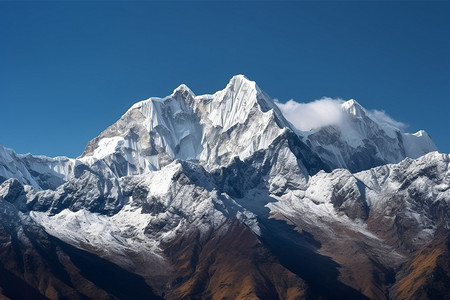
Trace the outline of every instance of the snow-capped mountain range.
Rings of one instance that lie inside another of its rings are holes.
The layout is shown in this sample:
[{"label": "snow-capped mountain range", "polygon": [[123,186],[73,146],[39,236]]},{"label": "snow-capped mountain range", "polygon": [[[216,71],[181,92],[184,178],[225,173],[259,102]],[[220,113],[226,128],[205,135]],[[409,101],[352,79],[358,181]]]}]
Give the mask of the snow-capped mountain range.
[{"label": "snow-capped mountain range", "polygon": [[[113,279],[106,281],[86,269],[87,262],[96,263],[100,269],[118,268],[117,272],[140,283],[136,288],[148,297],[174,299],[220,298],[260,298],[265,299],[328,298],[332,299],[365,298],[380,299],[401,297],[405,292],[415,257],[425,246],[447,237],[450,226],[450,155],[439,153],[427,132],[405,133],[393,123],[383,122],[354,100],[339,103],[345,121],[305,131],[295,128],[292,121],[285,118],[277,104],[252,81],[241,75],[234,76],[224,89],[213,94],[196,96],[187,86],[181,85],[165,98],[152,98],[136,103],[116,122],[87,144],[82,156],[75,158],[20,155],[0,145],[0,235],[1,241],[0,264],[10,277],[0,277],[0,294],[14,299],[18,292],[5,287],[5,282],[13,281],[30,293],[53,299],[64,298],[88,298],[137,299],[126,286],[119,288]],[[427,294],[438,278],[413,287]],[[25,259],[31,255],[39,267]],[[445,287],[433,293],[446,293]]]}]

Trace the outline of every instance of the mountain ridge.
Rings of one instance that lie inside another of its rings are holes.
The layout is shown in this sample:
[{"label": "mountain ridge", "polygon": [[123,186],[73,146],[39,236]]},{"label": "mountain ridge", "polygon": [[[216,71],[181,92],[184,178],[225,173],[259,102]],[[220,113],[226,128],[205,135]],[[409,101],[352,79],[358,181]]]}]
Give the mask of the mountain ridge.
[{"label": "mountain ridge", "polygon": [[[8,216],[0,220],[0,244],[5,250],[14,245],[26,245],[45,266],[41,278],[32,278],[20,267],[28,252],[0,252],[0,262],[3,268],[46,297],[57,298],[72,293],[90,298],[94,295],[115,295],[114,278],[106,284],[95,277],[81,277],[67,259],[75,259],[83,268],[85,259],[114,265],[127,274],[134,274],[143,280],[139,288],[168,299],[229,297],[262,299],[267,298],[293,299],[304,298],[340,299],[357,298],[386,299],[397,293],[396,276],[408,279],[408,261],[423,261],[413,257],[442,232],[450,229],[450,155],[436,152],[434,144],[426,133],[409,143],[403,143],[404,132],[397,128],[387,128],[354,100],[341,103],[345,123],[324,126],[307,132],[298,130],[283,116],[282,110],[253,82],[239,74],[232,78],[226,88],[212,95],[195,95],[186,85],[181,85],[165,98],[152,98],[136,103],[116,122],[87,144],[83,154],[77,159],[21,155],[0,146],[0,206]],[[408,158],[405,149],[408,145],[413,149],[428,153],[417,158]],[[231,267],[232,253],[236,253],[235,263],[246,265],[244,269]],[[46,285],[36,284],[43,278],[57,278]],[[90,280],[91,290],[81,289],[81,284]],[[23,234],[24,228],[36,228],[35,233]],[[39,242],[53,247],[42,250]],[[133,292],[123,287],[122,296]],[[356,140],[347,139],[354,132]],[[63,282],[56,280],[65,273]]]}]

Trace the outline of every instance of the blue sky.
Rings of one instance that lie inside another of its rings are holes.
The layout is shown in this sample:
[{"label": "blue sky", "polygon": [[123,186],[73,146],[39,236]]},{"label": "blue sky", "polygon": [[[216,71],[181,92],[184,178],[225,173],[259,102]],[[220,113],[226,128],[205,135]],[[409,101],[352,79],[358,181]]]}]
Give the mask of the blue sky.
[{"label": "blue sky", "polygon": [[406,131],[413,132],[423,128],[429,132],[442,152],[450,153],[450,100],[450,2],[366,2],[287,2],[283,1],[215,2],[148,2],[144,1],[132,2],[56,2],[0,2],[0,144],[22,153],[76,156],[80,155],[88,141],[114,122],[135,102],[154,96],[166,96],[181,83],[187,84],[196,94],[211,93],[223,88],[234,74],[243,74],[253,80],[272,97],[284,102],[292,98],[300,102],[308,102],[325,96],[357,99],[365,108],[383,110],[395,119],[409,125]]}]

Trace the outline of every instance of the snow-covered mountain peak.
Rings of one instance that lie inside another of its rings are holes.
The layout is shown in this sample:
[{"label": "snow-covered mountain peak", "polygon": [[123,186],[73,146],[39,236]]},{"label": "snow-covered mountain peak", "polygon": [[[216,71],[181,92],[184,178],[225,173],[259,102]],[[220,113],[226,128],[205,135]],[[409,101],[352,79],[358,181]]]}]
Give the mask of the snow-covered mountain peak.
[{"label": "snow-covered mountain peak", "polygon": [[227,85],[227,88],[236,85],[241,85],[243,84],[250,85],[256,88],[256,82],[249,80],[245,75],[241,74],[237,74],[232,77]]},{"label": "snow-covered mountain peak", "polygon": [[341,104],[341,106],[343,110],[356,117],[360,117],[362,118],[366,116],[366,111],[356,100],[352,99],[351,99]]},{"label": "snow-covered mountain peak", "polygon": [[184,84],[180,84],[176,89],[174,89],[173,93],[170,95],[173,97],[180,94],[186,93],[186,92],[193,97],[195,97],[195,95],[192,91],[188,86]]},{"label": "snow-covered mountain peak", "polygon": [[212,108],[209,118],[215,126],[221,126],[224,131],[236,125],[245,123],[249,116],[256,111],[264,113],[272,111],[273,115],[280,123],[280,127],[289,127],[285,119],[279,109],[271,98],[265,92],[261,90],[255,82],[250,80],[243,75],[237,75],[232,77],[232,78],[224,89],[215,93],[212,97],[211,109]]},{"label": "snow-covered mountain peak", "polygon": [[424,130],[420,130],[415,133],[413,135],[417,137],[421,137],[424,136],[429,137],[428,133]]},{"label": "snow-covered mountain peak", "polygon": [[[213,95],[213,100],[219,102],[225,102],[237,100],[256,100],[257,95],[260,90],[258,86],[257,86],[255,82],[250,80],[243,75],[234,75],[230,80],[224,89],[217,92]],[[244,93],[245,99],[241,97]]]},{"label": "snow-covered mountain peak", "polygon": [[436,146],[431,138],[427,132],[423,130],[419,130],[419,131],[413,134],[405,133],[403,137],[403,142],[405,146],[405,151],[407,156],[412,158],[416,158],[421,156],[425,153],[438,150]]},{"label": "snow-covered mountain peak", "polygon": [[400,122],[394,120],[382,111],[371,110],[367,110],[353,99],[339,104],[342,110],[342,115],[340,121],[333,125],[319,128],[314,131],[306,137],[314,151],[316,151],[322,159],[334,168],[346,168],[353,172],[364,170],[369,168],[388,163],[397,163],[407,157],[413,158],[417,158],[429,152],[438,150],[437,149],[430,137],[423,131],[414,134],[404,133],[404,125]]},{"label": "snow-covered mountain peak", "polygon": [[150,98],[135,104],[114,124],[89,143],[81,157],[92,157],[108,161],[118,176],[143,173],[147,170],[158,170],[175,159],[198,161],[208,169],[230,162],[233,157],[245,158],[258,150],[265,148],[280,134],[282,129],[289,126],[274,102],[254,83],[241,74],[232,78],[224,89],[213,94],[196,96],[186,85],[182,84],[169,96],[162,98]]}]

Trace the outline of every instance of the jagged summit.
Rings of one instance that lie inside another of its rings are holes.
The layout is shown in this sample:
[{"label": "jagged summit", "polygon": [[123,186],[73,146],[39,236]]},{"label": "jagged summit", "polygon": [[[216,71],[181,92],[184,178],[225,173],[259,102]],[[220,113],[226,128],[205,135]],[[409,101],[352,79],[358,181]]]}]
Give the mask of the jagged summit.
[{"label": "jagged summit", "polygon": [[232,78],[224,89],[212,95],[197,96],[185,85],[181,85],[169,96],[162,98],[150,98],[135,104],[115,123],[88,144],[80,159],[90,157],[107,160],[120,175],[141,173],[147,170],[158,170],[174,159],[197,160],[207,168],[213,168],[226,163],[236,156],[243,159],[258,150],[266,147],[280,134],[282,129],[288,127],[287,122],[269,96],[260,90],[254,82],[240,74]]},{"label": "jagged summit", "polygon": [[249,79],[244,75],[242,74],[237,74],[232,77],[228,83],[225,89],[230,88],[234,86],[237,86],[246,85],[254,89],[258,89],[259,91],[259,88],[256,83],[256,82]]},{"label": "jagged summit", "polygon": [[249,79],[244,75],[240,74],[239,74],[232,77],[226,86],[224,90],[231,90],[235,91],[244,90],[254,91],[256,95],[257,94],[262,92],[258,85],[257,86],[256,82]]}]

